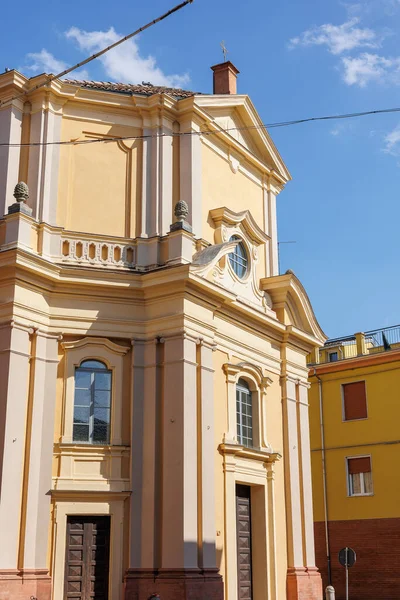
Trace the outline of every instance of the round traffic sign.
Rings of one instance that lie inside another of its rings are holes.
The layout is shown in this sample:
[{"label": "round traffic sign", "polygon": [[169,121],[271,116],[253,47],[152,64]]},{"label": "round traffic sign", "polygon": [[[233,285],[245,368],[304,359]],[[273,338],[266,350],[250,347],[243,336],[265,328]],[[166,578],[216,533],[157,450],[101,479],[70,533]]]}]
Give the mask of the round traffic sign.
[{"label": "round traffic sign", "polygon": [[340,564],[345,567],[351,567],[355,564],[356,560],[356,553],[352,548],[346,547],[339,551],[339,556],[338,554],[339,562]]}]

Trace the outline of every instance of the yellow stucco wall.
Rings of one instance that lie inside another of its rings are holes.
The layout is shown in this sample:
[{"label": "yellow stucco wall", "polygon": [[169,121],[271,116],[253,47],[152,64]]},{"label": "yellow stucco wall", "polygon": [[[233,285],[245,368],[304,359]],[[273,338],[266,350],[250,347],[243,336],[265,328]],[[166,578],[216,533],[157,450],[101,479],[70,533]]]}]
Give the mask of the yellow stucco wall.
[{"label": "yellow stucco wall", "polygon": [[[59,191],[57,210],[57,224],[73,231],[120,236],[136,237],[136,217],[141,195],[141,180],[136,177],[141,171],[141,142],[136,140],[127,140],[123,142],[107,142],[62,146],[60,153]],[[141,131],[133,127],[111,125],[104,123],[72,119],[64,117],[62,123],[62,139],[90,140],[97,137],[124,136],[140,135]]]},{"label": "yellow stucco wall", "polygon": [[[344,362],[338,362],[338,371],[320,374],[323,384],[323,404],[326,458],[328,508],[330,520],[364,519],[398,517],[400,492],[400,483],[394,475],[400,460],[400,436],[398,430],[398,424],[400,417],[400,405],[398,401],[398,391],[400,387],[400,360],[381,364],[370,364],[374,359],[364,359],[362,367],[345,369]],[[316,521],[324,520],[322,472],[319,394],[316,378],[312,375],[310,394],[310,421],[314,506],[314,517]],[[346,466],[346,457],[371,455],[373,490],[373,496],[349,497],[347,489]],[[342,412],[342,384],[365,380],[368,416],[366,420],[343,421]]]},{"label": "yellow stucco wall", "polygon": [[[214,234],[215,229],[209,214],[210,210],[224,206],[235,212],[249,210],[259,227],[264,230],[264,203],[262,186],[239,170],[234,174],[226,159],[207,145],[202,144],[202,208],[203,236],[209,243],[215,243]],[[264,252],[259,252],[258,277],[265,277],[265,261]],[[259,178],[260,184],[262,175],[255,171],[254,175]]]}]

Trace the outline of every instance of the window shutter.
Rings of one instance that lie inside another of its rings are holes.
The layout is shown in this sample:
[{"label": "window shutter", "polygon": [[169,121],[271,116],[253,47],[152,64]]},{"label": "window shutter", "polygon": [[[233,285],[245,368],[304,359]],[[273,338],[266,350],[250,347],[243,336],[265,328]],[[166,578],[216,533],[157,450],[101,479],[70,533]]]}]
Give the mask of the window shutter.
[{"label": "window shutter", "polygon": [[362,457],[358,458],[354,458],[348,459],[348,471],[350,475],[362,473],[366,473],[371,472],[371,461],[370,457]]},{"label": "window shutter", "polygon": [[365,381],[343,384],[344,406],[344,412],[345,420],[352,420],[366,418],[367,416]]}]

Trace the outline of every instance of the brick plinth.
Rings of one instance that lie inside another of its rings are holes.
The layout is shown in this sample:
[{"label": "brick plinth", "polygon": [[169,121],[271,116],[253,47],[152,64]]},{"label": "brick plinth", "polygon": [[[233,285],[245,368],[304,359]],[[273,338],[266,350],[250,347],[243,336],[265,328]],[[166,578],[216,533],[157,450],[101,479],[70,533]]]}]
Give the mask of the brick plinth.
[{"label": "brick plinth", "polygon": [[[351,547],[356,551],[357,559],[356,563],[349,571],[349,597],[353,600],[374,600],[378,598],[386,600],[400,600],[400,518],[392,519],[374,519],[339,521],[329,521],[329,528],[332,582],[336,593],[336,600],[345,600],[345,571],[338,561],[338,553],[340,549],[347,546]],[[323,522],[316,522],[314,526],[316,555],[316,563],[321,572],[324,584],[327,585],[327,564],[325,540],[325,530]]]},{"label": "brick plinth", "polygon": [[289,568],[287,574],[287,600],[321,600],[323,597],[321,576],[317,568],[307,568],[301,569],[297,568]]},{"label": "brick plinth", "polygon": [[223,600],[223,585],[222,578],[218,571],[212,569],[201,571],[196,569],[178,570],[159,570],[155,571],[143,569],[130,569],[126,572],[125,579],[125,591],[124,600],[148,600],[152,594],[158,594],[162,600]]},{"label": "brick plinth", "polygon": [[32,598],[39,600],[51,600],[51,579],[48,570],[40,569],[41,570],[26,569],[22,571],[12,570],[0,570],[0,600],[28,600]]}]

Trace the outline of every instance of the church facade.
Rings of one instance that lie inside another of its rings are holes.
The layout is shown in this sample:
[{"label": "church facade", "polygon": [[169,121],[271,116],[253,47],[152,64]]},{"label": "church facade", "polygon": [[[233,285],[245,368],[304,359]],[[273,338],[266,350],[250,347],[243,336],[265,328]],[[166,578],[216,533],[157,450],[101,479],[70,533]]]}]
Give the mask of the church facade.
[{"label": "church facade", "polygon": [[10,143],[0,148],[0,347],[0,600],[147,600],[154,597],[163,600],[318,600],[322,597],[321,578],[315,566],[308,415],[306,355],[325,341],[303,286],[292,272],[278,273],[276,198],[291,176],[247,95],[236,94],[237,69],[228,61],[214,68],[214,94],[206,95],[152,86],[57,80],[33,90],[46,76],[29,80],[14,70],[0,75],[0,141]]}]

